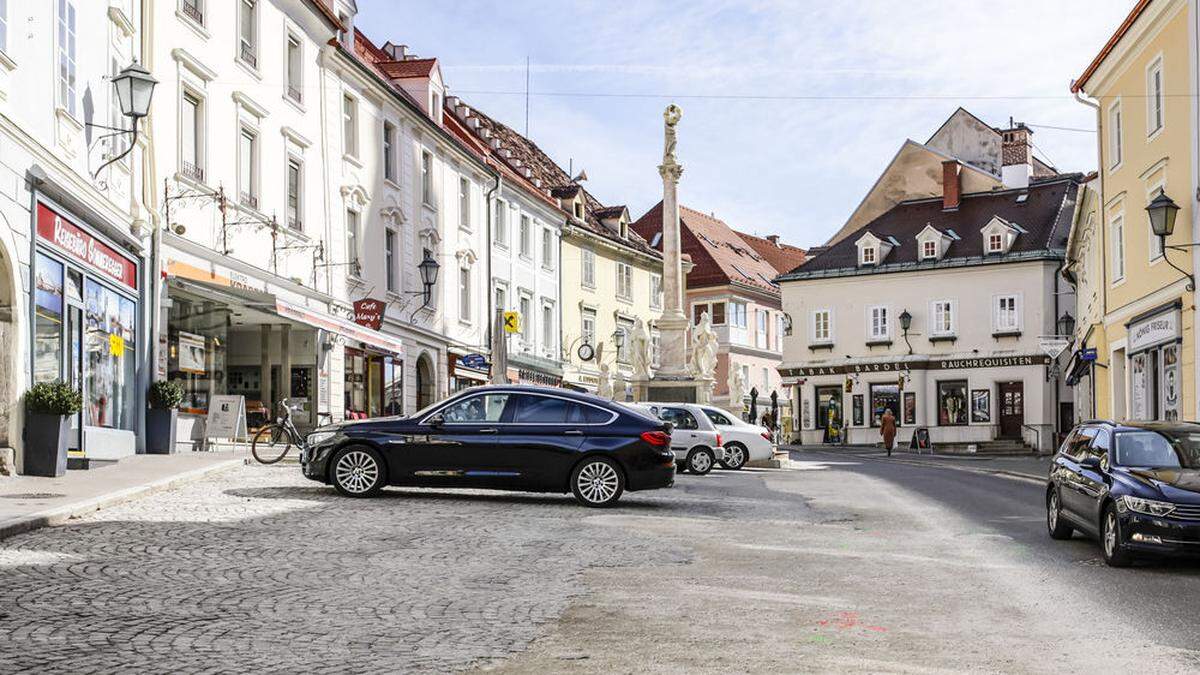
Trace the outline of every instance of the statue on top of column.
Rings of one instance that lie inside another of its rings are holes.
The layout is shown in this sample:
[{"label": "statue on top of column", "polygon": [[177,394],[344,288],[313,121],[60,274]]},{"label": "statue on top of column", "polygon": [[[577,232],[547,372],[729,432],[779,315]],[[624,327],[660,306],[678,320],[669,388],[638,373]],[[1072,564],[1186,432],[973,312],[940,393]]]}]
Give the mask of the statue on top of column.
[{"label": "statue on top of column", "polygon": [[663,164],[670,165],[676,163],[675,152],[677,140],[675,127],[681,118],[682,112],[678,106],[672,103],[665,110],[663,114],[665,123],[664,131],[665,137]]}]

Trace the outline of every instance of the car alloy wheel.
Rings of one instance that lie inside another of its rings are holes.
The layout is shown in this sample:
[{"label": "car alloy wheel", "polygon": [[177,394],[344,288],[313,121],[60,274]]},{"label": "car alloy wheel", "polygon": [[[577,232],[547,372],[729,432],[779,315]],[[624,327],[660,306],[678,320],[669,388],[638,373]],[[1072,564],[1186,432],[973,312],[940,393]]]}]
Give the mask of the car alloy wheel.
[{"label": "car alloy wheel", "polygon": [[687,465],[690,472],[699,475],[705,475],[711,470],[714,462],[712,452],[706,448],[699,448],[692,451],[689,455],[687,461]]},{"label": "car alloy wheel", "polygon": [[1115,507],[1110,503],[1106,508],[1102,518],[1101,539],[1105,562],[1111,567],[1125,567],[1131,565],[1132,557],[1121,541],[1120,527]]},{"label": "car alloy wheel", "polygon": [[383,467],[376,453],[366,448],[352,447],[340,451],[333,462],[333,474],[335,487],[343,494],[356,497],[373,495],[383,487]]},{"label": "car alloy wheel", "polygon": [[1059,495],[1057,489],[1052,487],[1048,492],[1047,499],[1047,524],[1050,537],[1054,539],[1068,539],[1072,536],[1073,528],[1063,522]]},{"label": "car alloy wheel", "polygon": [[746,453],[746,449],[741,445],[737,443],[732,443],[724,447],[723,457],[718,461],[723,468],[731,470],[740,470],[745,464],[747,460]]},{"label": "car alloy wheel", "polygon": [[583,462],[574,472],[571,484],[572,491],[578,501],[590,507],[601,507],[613,504],[618,500],[624,489],[622,473],[610,459],[597,457]]}]

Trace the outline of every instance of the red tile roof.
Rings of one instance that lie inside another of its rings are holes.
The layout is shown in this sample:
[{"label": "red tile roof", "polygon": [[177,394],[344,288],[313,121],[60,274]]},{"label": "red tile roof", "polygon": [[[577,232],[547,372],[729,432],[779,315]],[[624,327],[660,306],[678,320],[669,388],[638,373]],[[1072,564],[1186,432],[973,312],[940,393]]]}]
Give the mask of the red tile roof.
[{"label": "red tile roof", "polygon": [[[690,257],[695,266],[687,276],[688,288],[696,288],[729,284],[731,283],[750,286],[775,294],[779,294],[779,288],[772,281],[780,272],[723,221],[713,216],[681,205],[680,211],[681,251]],[[662,202],[649,210],[631,226],[643,237],[655,243],[655,247],[660,250],[662,225]]]},{"label": "red tile roof", "polygon": [[804,262],[807,253],[804,249],[788,244],[759,237],[742,232],[734,231],[738,235],[781,274],[791,271]]},{"label": "red tile roof", "polygon": [[409,59],[400,61],[390,60],[377,62],[376,66],[387,76],[393,79],[428,78],[437,64],[437,58],[424,58],[422,59]]},{"label": "red tile roof", "polygon": [[1149,5],[1152,0],[1138,0],[1130,13],[1117,29],[1099,53],[1076,80],[1072,82],[1071,87],[1072,94],[1081,91],[1091,77],[1110,53],[1129,30],[1140,15]]}]

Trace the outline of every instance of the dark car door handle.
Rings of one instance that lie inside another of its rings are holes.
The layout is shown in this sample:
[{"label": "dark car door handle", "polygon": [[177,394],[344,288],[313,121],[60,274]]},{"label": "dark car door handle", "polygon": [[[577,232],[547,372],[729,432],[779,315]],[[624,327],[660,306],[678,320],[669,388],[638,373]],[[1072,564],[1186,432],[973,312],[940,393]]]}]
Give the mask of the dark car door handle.
[{"label": "dark car door handle", "polygon": [[482,434],[494,434],[498,433],[498,428],[483,428],[478,431]]},{"label": "dark car door handle", "polygon": [[582,436],[582,431],[575,429],[565,430],[564,435]]}]

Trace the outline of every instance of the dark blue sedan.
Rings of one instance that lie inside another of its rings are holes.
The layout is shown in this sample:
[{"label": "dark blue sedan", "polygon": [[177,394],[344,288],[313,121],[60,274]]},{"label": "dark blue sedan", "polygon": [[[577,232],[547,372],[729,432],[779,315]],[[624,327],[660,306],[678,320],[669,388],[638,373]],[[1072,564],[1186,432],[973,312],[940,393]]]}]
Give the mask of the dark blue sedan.
[{"label": "dark blue sedan", "polygon": [[602,507],[614,504],[624,492],[672,487],[675,469],[668,424],[593,395],[554,388],[515,385],[472,388],[409,416],[350,422],[319,428],[307,437],[309,447],[300,460],[307,478],[333,485],[342,494],[353,497],[375,496],[385,485],[492,489],[570,493],[585,506]]},{"label": "dark blue sedan", "polygon": [[1062,445],[1052,462],[1046,496],[1048,530],[1053,539],[1067,539],[1077,530],[1100,541],[1105,561],[1112,566],[1128,566],[1137,554],[1200,555],[1200,425],[1193,423],[1118,423],[1097,421],[1077,425]]}]

